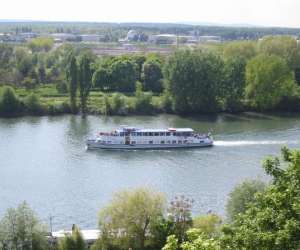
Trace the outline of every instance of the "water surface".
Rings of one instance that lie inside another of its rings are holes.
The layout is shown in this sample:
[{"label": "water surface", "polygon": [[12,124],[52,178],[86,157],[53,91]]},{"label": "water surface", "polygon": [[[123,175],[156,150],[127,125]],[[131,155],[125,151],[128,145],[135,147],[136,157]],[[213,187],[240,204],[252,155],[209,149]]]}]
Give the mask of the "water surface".
[{"label": "water surface", "polygon": [[[8,207],[15,206],[25,200],[35,209],[42,220],[47,223],[50,213],[54,218],[54,229],[70,228],[73,223],[79,224],[83,228],[95,228],[97,224],[97,213],[110,199],[113,193],[122,189],[143,186],[149,186],[166,193],[168,199],[178,194],[183,194],[195,200],[193,213],[205,213],[209,210],[225,216],[224,208],[228,194],[236,184],[246,179],[259,178],[263,180],[268,180],[261,167],[261,162],[265,156],[278,154],[282,145],[287,145],[293,148],[300,148],[300,116],[290,115],[267,115],[248,113],[243,115],[228,115],[189,117],[181,117],[170,115],[126,117],[104,117],[88,116],[85,120],[78,116],[40,117],[29,117],[13,119],[0,119],[0,201],[0,217]],[[160,128],[169,127],[190,127],[198,131],[205,132],[212,130],[215,138],[215,146],[211,148],[151,151],[85,151],[84,140],[99,130],[111,130],[122,124],[133,126]]]}]

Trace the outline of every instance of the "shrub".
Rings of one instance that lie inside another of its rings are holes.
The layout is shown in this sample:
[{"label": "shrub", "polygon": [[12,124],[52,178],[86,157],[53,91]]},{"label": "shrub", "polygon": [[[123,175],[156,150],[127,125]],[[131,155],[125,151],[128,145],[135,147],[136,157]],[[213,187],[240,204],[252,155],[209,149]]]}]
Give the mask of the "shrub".
[{"label": "shrub", "polygon": [[3,88],[2,93],[0,99],[0,114],[6,116],[11,116],[21,111],[21,104],[19,98],[17,97],[13,88],[7,86]]},{"label": "shrub", "polygon": [[26,97],[24,101],[25,107],[27,112],[31,113],[29,114],[39,115],[43,113],[44,113],[45,110],[40,101],[38,96],[32,93]]},{"label": "shrub", "polygon": [[258,192],[262,192],[265,188],[265,184],[261,181],[257,180],[254,180],[250,181],[246,181],[236,186],[233,191],[229,194],[229,196],[226,207],[227,215],[228,219],[232,221],[233,220],[235,219],[237,215],[245,212],[249,203],[253,202],[255,199],[255,194]]}]

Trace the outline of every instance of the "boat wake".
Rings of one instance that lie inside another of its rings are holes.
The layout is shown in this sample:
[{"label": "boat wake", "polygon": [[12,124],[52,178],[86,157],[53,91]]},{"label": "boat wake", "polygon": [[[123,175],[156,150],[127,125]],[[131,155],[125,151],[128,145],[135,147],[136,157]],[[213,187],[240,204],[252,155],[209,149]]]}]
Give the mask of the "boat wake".
[{"label": "boat wake", "polygon": [[247,140],[243,141],[241,140],[239,141],[216,141],[215,140],[214,145],[219,146],[243,146],[260,145],[276,145],[293,144],[300,144],[300,141],[287,141],[289,140],[283,141],[266,140],[262,141],[251,141]]}]

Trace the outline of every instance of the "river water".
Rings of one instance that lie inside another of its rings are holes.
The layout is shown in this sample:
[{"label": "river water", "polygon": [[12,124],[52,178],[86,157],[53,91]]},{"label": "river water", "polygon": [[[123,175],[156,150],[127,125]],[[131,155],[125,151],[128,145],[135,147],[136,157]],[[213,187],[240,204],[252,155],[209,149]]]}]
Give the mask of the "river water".
[{"label": "river water", "polygon": [[[96,228],[98,211],[109,202],[114,192],[127,188],[147,186],[166,193],[168,200],[180,193],[195,200],[193,214],[205,213],[209,210],[224,216],[227,197],[235,185],[246,179],[259,178],[268,181],[260,164],[266,156],[279,154],[282,145],[287,145],[292,148],[300,148],[300,115],[268,115],[249,113],[241,115],[228,115],[189,117],[182,117],[171,115],[120,117],[106,117],[88,116],[85,120],[78,116],[40,117],[30,117],[11,119],[0,119],[0,216],[2,216],[7,208],[14,206],[26,200],[43,221],[47,224],[49,215],[53,216],[54,229],[69,229],[74,222],[82,228]],[[151,128],[180,127],[190,127],[200,132],[213,131],[216,145],[212,148],[150,151],[85,151],[84,140],[99,130],[108,130],[116,128],[122,124]]]}]

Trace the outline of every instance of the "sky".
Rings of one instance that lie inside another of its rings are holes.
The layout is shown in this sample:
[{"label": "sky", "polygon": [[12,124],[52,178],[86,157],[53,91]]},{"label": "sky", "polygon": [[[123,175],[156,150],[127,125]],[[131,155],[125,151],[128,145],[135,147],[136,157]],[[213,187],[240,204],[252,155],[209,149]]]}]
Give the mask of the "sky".
[{"label": "sky", "polygon": [[300,27],[300,0],[196,0],[98,0],[1,0],[0,9],[0,19],[15,19],[28,20],[51,21],[75,21],[110,22],[160,22],[183,23],[206,23],[232,25],[243,25],[248,24],[258,26]]}]

